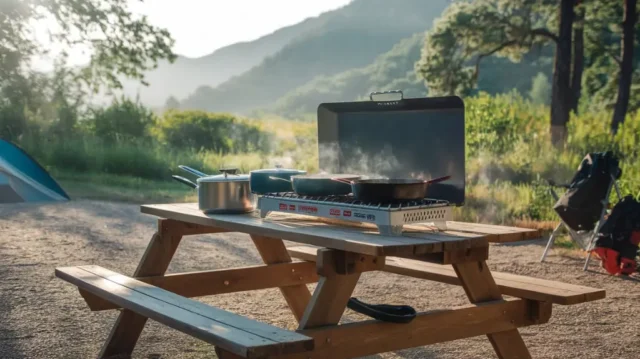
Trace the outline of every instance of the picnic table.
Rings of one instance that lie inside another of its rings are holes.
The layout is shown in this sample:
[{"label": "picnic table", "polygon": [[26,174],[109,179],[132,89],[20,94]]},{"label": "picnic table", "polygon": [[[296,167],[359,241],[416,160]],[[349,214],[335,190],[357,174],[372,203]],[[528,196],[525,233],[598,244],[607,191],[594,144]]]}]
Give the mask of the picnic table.
[{"label": "picnic table", "polygon": [[[382,236],[375,228],[324,221],[309,217],[280,214],[261,219],[257,214],[235,215],[206,215],[199,211],[196,204],[176,204],[142,205],[141,212],[160,217],[157,231],[153,236],[132,277],[93,265],[57,268],[56,276],[75,285],[91,310],[122,310],[99,354],[100,358],[131,354],[147,320],[151,319],[212,344],[219,358],[315,358],[352,358],[482,335],[487,336],[499,358],[531,358],[517,328],[549,322],[553,304],[570,305],[605,298],[604,290],[491,271],[487,265],[489,241],[498,242],[519,240],[540,236],[535,230],[449,221],[446,231],[436,231],[420,225],[406,226],[402,236]],[[338,324],[361,274],[368,271],[384,271],[417,278],[462,286],[470,302],[467,306],[418,313],[412,322],[401,324],[370,320],[344,324]],[[183,236],[223,232],[241,232],[249,234],[265,264],[256,266],[185,273],[164,274]],[[291,331],[253,320],[188,298],[278,287],[298,323],[298,330]],[[286,248],[283,239],[303,245]],[[312,294],[306,284],[317,283]],[[292,257],[303,260],[293,263]]]}]

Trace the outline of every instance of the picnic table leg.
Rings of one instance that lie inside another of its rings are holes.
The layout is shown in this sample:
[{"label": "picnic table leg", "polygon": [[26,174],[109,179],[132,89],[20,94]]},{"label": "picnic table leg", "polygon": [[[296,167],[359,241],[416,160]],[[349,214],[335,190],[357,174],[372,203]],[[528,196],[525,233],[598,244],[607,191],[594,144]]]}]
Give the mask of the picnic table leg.
[{"label": "picnic table leg", "polygon": [[[158,222],[158,230],[153,236],[134,274],[134,277],[163,275],[166,271],[182,237],[179,231],[171,226],[172,222],[161,218]],[[130,356],[142,331],[147,320],[147,318],[128,310],[123,310],[119,315],[112,329],[110,334],[99,355],[99,358],[106,358],[117,355],[126,355]]]},{"label": "picnic table leg", "polygon": [[[292,260],[282,240],[256,235],[250,235],[259,253],[265,264],[271,264],[290,263]],[[299,323],[302,318],[305,310],[311,298],[311,293],[305,284],[293,285],[295,286],[279,287],[287,303]]]},{"label": "picnic table leg", "polygon": [[[477,303],[502,299],[501,293],[495,282],[485,261],[480,261],[476,262],[469,262],[453,265],[454,269],[457,274],[468,297],[473,304]],[[530,359],[531,356],[521,336],[517,329],[514,329],[487,335],[496,353],[500,359],[518,359],[523,358]]]},{"label": "picnic table leg", "polygon": [[346,308],[348,302],[360,277],[361,273],[357,272],[348,274],[338,275],[336,270],[335,251],[327,249],[320,249],[318,252],[318,274],[321,276],[313,295],[304,313],[298,329],[308,329],[328,325],[333,325],[338,324]]}]

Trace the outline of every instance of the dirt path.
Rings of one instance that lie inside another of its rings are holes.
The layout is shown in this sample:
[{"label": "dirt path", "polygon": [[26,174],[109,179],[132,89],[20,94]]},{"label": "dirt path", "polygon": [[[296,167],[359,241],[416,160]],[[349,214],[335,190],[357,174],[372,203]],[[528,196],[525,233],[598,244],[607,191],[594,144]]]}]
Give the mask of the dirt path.
[{"label": "dirt path", "polygon": [[[154,231],[155,218],[139,214],[137,205],[91,201],[76,201],[65,204],[0,206],[0,358],[95,358],[116,316],[116,312],[90,312],[74,287],[54,277],[54,267],[70,265],[95,264],[127,274],[132,273]],[[524,328],[521,332],[534,358],[636,358],[640,356],[640,281],[613,278],[606,275],[594,264],[591,272],[582,272],[581,258],[552,254],[544,265],[537,262],[543,248],[541,241],[513,246],[491,246],[490,263],[492,269],[607,289],[607,299],[570,307],[555,306],[551,321],[546,325]],[[374,302],[406,303],[423,310],[467,304],[462,288],[380,273],[365,274],[356,290],[357,297]],[[195,236],[183,241],[170,268],[170,272],[211,269],[260,263],[259,258],[248,237],[241,234]],[[145,329],[134,354],[134,358],[215,358],[211,347],[180,333],[150,322]],[[257,292],[232,294],[201,299],[205,302],[270,323],[290,328],[296,327],[293,318],[277,290],[265,290]],[[381,355],[376,358],[491,358],[495,356],[485,336],[471,339]],[[357,315],[347,310],[346,320],[358,319]]]}]

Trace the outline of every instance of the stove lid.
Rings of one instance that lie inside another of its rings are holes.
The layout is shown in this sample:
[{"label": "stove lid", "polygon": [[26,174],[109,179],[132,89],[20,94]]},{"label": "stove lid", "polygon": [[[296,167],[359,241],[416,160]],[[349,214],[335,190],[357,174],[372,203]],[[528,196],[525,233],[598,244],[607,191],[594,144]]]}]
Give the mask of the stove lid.
[{"label": "stove lid", "polygon": [[465,140],[464,103],[460,97],[451,97],[398,99],[390,101],[375,101],[324,103],[318,107],[318,118],[319,167],[322,171],[337,173],[356,173],[369,176],[400,177],[429,179],[448,175],[452,178],[445,182],[434,184],[429,187],[429,197],[448,201],[452,204],[463,205],[465,196]]}]

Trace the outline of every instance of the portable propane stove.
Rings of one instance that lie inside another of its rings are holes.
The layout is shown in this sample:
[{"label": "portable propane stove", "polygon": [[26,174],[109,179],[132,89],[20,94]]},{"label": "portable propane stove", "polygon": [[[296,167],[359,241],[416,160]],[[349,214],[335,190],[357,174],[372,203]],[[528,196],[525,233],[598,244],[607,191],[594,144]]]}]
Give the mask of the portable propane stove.
[{"label": "portable propane stove", "polygon": [[318,197],[300,196],[294,193],[271,193],[260,196],[258,200],[258,206],[261,218],[265,218],[270,212],[278,212],[302,214],[312,216],[337,219],[355,222],[365,222],[375,224],[382,235],[401,235],[404,224],[417,223],[432,223],[438,230],[446,230],[446,221],[452,221],[452,207],[447,201],[430,199],[425,199],[417,201],[409,201],[397,203],[366,203],[356,200],[351,196],[336,196]]}]

